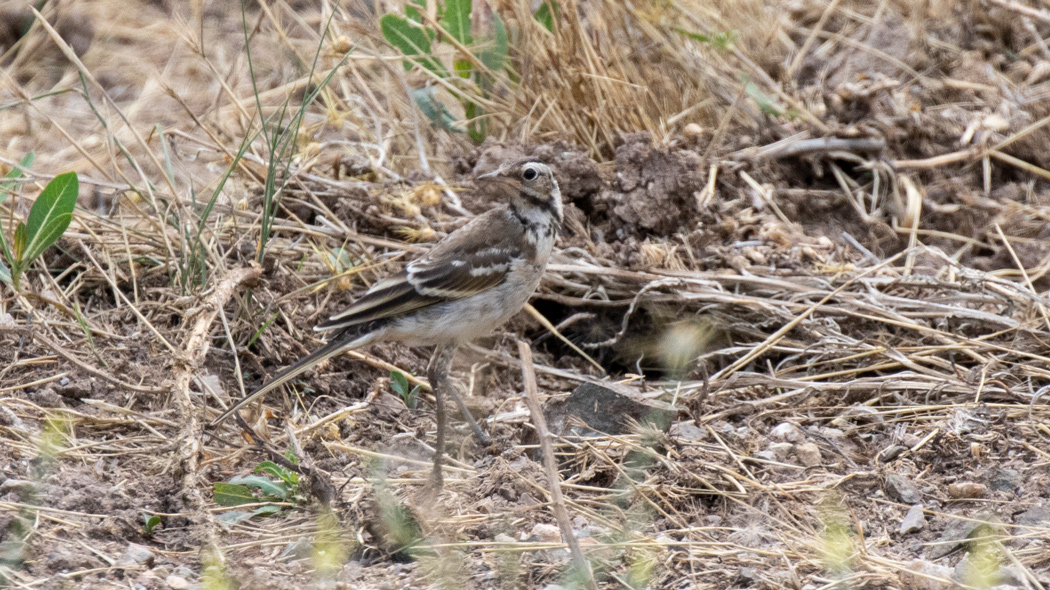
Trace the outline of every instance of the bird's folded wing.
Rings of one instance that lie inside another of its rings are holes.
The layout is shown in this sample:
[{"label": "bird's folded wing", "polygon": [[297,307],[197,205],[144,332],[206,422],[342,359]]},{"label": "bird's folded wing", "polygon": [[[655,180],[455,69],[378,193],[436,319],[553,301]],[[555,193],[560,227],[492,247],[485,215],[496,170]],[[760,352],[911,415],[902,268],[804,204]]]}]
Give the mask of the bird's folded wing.
[{"label": "bird's folded wing", "polygon": [[457,247],[437,249],[424,257],[409,264],[404,271],[377,283],[349,308],[314,328],[323,331],[343,328],[369,321],[399,316],[433,305],[474,296],[503,283],[513,263],[522,256],[520,251],[504,243],[494,247],[491,240],[486,243],[463,243]]}]

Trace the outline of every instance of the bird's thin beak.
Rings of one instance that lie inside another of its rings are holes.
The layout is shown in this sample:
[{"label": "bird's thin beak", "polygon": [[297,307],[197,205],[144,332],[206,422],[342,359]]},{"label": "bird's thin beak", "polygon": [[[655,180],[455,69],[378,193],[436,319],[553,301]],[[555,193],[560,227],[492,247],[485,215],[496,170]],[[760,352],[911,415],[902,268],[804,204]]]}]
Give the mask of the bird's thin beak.
[{"label": "bird's thin beak", "polygon": [[478,180],[496,178],[500,173],[503,168],[498,168],[490,172],[478,176],[477,178]]}]

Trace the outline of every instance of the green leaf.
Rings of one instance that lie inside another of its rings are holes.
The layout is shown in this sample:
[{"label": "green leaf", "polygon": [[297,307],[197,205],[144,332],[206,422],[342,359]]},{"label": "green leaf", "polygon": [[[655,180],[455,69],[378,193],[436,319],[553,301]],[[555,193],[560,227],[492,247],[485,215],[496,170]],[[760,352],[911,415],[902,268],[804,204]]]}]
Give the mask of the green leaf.
[{"label": "green leaf", "polygon": [[403,397],[407,396],[411,388],[410,387],[407,377],[399,371],[392,371],[390,375],[391,381],[391,386],[397,394]]},{"label": "green leaf", "polygon": [[[35,152],[29,152],[23,158],[18,165],[15,166],[6,174],[5,179],[14,179],[19,178],[25,175],[25,170],[31,167],[35,159]],[[5,201],[9,193],[14,192],[17,182],[8,182],[0,183],[0,204]]]},{"label": "green leaf", "polygon": [[495,35],[493,47],[482,51],[479,55],[482,62],[487,68],[493,72],[498,72],[503,70],[504,66],[504,62],[508,54],[508,36],[505,24],[498,14],[494,14],[494,23]]},{"label": "green leaf", "polygon": [[555,0],[544,0],[543,4],[540,6],[534,14],[534,18],[538,21],[548,30],[553,32],[555,20],[559,14],[560,8]]},{"label": "green leaf", "polygon": [[283,467],[271,461],[263,461],[254,469],[255,473],[266,473],[272,475],[287,484],[294,485],[298,484],[298,474]]},{"label": "green leaf", "polygon": [[11,272],[6,265],[2,262],[0,262],[0,281],[1,281],[13,287]]},{"label": "green leaf", "polygon": [[404,5],[404,11],[407,18],[421,25],[426,21],[421,14],[426,10],[426,0],[412,0]]},{"label": "green leaf", "polygon": [[254,476],[240,476],[232,478],[229,482],[231,484],[258,487],[262,492],[264,496],[286,500],[288,499],[289,493],[287,486],[282,483],[275,482],[267,478],[253,475]]},{"label": "green leaf", "polygon": [[472,43],[471,32],[471,22],[472,0],[446,0],[443,13],[440,21],[442,28],[463,45],[468,45]]},{"label": "green leaf", "polygon": [[417,105],[426,117],[441,128],[452,132],[461,133],[464,131],[455,125],[456,117],[448,110],[446,106],[435,98],[431,88],[423,87],[412,91],[412,96]]},{"label": "green leaf", "polygon": [[151,515],[143,512],[144,528],[144,533],[148,536],[152,535],[153,529],[161,523],[161,517],[156,515]]},{"label": "green leaf", "polygon": [[[415,57],[425,67],[442,77],[448,77],[448,72],[439,61],[430,56],[431,52],[430,38],[422,28],[413,24],[406,19],[392,14],[387,14],[381,18],[380,24],[382,33],[387,42],[399,49],[404,55]],[[411,64],[406,62],[406,69],[411,69]]]},{"label": "green leaf", "polygon": [[27,232],[25,223],[21,222],[17,223],[14,235],[14,260],[11,261],[13,265],[19,265],[25,258],[24,256],[27,239],[26,234]]},{"label": "green leaf", "polygon": [[782,106],[772,97],[767,94],[751,81],[746,79],[745,84],[745,91],[757,104],[763,113],[770,116],[780,116],[784,110]]},{"label": "green leaf", "polygon": [[253,513],[246,512],[241,510],[233,510],[221,513],[216,518],[221,524],[230,525],[238,524],[252,517]]},{"label": "green leaf", "polygon": [[281,511],[283,507],[276,505],[267,505],[256,508],[251,514],[251,516],[266,516],[275,514]]},{"label": "green leaf", "polygon": [[70,172],[55,177],[47,186],[33,205],[26,223],[26,245],[20,260],[28,264],[38,257],[59,238],[70,225],[79,190],[79,183],[76,173]]},{"label": "green leaf", "polygon": [[469,78],[473,67],[472,61],[461,59],[456,59],[453,63],[455,73],[462,78]]},{"label": "green leaf", "polygon": [[222,506],[235,506],[259,501],[248,486],[234,484],[230,483],[217,482],[213,484],[213,497],[215,502]]}]

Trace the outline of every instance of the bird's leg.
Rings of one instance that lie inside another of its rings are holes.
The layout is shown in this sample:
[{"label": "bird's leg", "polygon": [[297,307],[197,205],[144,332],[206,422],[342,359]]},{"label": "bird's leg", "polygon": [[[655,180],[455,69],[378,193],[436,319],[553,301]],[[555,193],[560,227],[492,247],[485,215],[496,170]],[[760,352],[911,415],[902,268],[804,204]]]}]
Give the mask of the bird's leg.
[{"label": "bird's leg", "polygon": [[479,442],[482,446],[486,447],[491,444],[491,439],[481,428],[470,412],[458,389],[450,381],[447,388],[449,393],[458,407],[464,419],[468,423]]},{"label": "bird's leg", "polygon": [[455,350],[454,346],[438,346],[434,351],[427,368],[427,377],[431,385],[435,400],[436,422],[437,431],[435,445],[432,482],[438,488],[442,487],[443,481],[441,466],[444,452],[445,442],[446,417],[443,397],[444,391],[449,384],[448,375]]},{"label": "bird's leg", "polygon": [[[469,410],[459,390],[448,378],[448,370],[443,374],[437,375],[436,378],[446,380],[438,385],[428,372],[428,379],[433,387],[439,387],[443,388],[456,404],[464,419],[471,428],[473,433],[481,445],[485,447],[489,446],[492,442],[490,437],[484,432]],[[450,357],[448,360],[450,370],[452,358]]]}]

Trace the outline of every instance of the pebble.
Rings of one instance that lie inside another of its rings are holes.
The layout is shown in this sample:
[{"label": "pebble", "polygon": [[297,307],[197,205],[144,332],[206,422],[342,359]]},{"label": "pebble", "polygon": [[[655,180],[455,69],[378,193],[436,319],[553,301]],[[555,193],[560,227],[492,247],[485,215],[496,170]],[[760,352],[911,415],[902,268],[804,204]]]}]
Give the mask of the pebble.
[{"label": "pebble", "polygon": [[953,590],[958,587],[950,580],[953,572],[951,568],[920,559],[916,559],[906,565],[899,573],[899,578],[901,582],[901,586],[910,590]]},{"label": "pebble", "polygon": [[930,545],[926,551],[926,558],[932,560],[939,559],[951,553],[974,537],[980,535],[1000,533],[998,525],[1000,519],[992,512],[982,512],[966,520],[953,520],[948,524],[937,543]]},{"label": "pebble", "polygon": [[987,486],[974,482],[961,482],[949,484],[947,489],[949,496],[955,499],[982,498],[987,497],[989,493]]},{"label": "pebble", "polygon": [[33,482],[25,480],[11,478],[3,481],[0,485],[0,494],[4,494],[10,492],[17,492],[20,494],[32,493],[35,489],[35,485]]},{"label": "pebble", "polygon": [[892,445],[883,450],[883,451],[879,456],[879,460],[884,463],[887,463],[892,461],[899,457],[902,453],[908,450],[908,447],[900,445]]},{"label": "pebble", "polygon": [[894,500],[906,504],[913,505],[921,502],[921,494],[915,483],[905,477],[895,474],[889,474],[886,479],[886,492],[889,497]]},{"label": "pebble", "polygon": [[822,464],[822,457],[820,449],[815,443],[807,442],[798,445],[795,451],[799,461],[804,467],[815,467]]},{"label": "pebble", "polygon": [[279,559],[285,559],[293,561],[310,558],[313,554],[313,545],[311,541],[308,537],[302,537],[299,539],[287,544],[280,555]]},{"label": "pebble", "polygon": [[700,441],[706,439],[708,435],[707,429],[696,425],[690,422],[677,423],[672,426],[670,430],[670,435],[684,441],[692,442],[693,441]]},{"label": "pebble", "polygon": [[173,590],[186,590],[191,586],[187,579],[177,575],[173,574],[168,576],[165,580],[166,585]]},{"label": "pebble", "polygon": [[140,565],[152,566],[155,556],[149,548],[145,546],[133,543],[129,543],[124,553],[115,565],[121,566]]},{"label": "pebble", "polygon": [[790,455],[795,446],[790,443],[784,442],[780,442],[776,443],[769,444],[769,449],[778,461],[786,461]]},{"label": "pebble", "polygon": [[923,507],[920,503],[911,507],[901,521],[900,532],[903,535],[917,532],[923,529],[927,523],[923,511]]},{"label": "pebble", "polygon": [[766,461],[777,461],[777,455],[772,451],[766,450],[755,452],[755,458]]},{"label": "pebble", "polygon": [[786,422],[784,422],[779,424],[769,432],[769,436],[774,439],[783,440],[790,442],[797,442],[803,438],[803,434],[799,428],[793,424]]},{"label": "pebble", "polygon": [[1017,525],[1034,527],[1045,526],[1050,523],[1050,508],[1040,506],[1036,506],[1022,513],[1016,517],[1015,521]]},{"label": "pebble", "polygon": [[989,482],[992,489],[999,491],[1014,491],[1022,485],[1023,481],[1020,472],[1016,470],[1003,468],[996,470],[991,477]]},{"label": "pebble", "polygon": [[542,542],[552,543],[561,542],[561,533],[559,527],[555,525],[544,523],[537,523],[530,532],[529,537],[534,538]]}]

